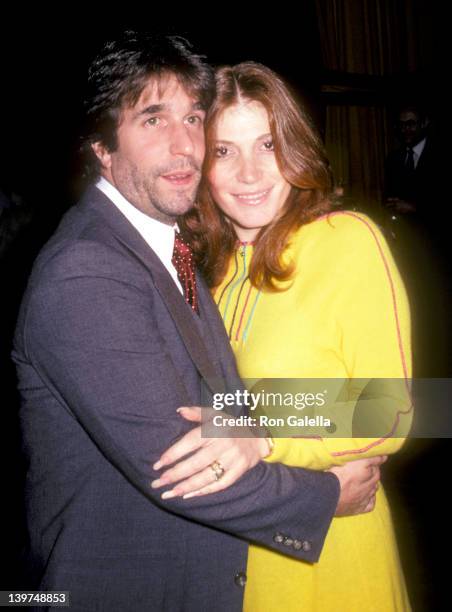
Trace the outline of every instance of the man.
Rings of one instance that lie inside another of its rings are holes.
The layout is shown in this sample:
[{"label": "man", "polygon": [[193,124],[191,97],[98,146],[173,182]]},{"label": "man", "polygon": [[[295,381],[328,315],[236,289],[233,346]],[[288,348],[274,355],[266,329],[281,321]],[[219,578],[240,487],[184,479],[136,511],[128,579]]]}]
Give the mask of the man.
[{"label": "man", "polygon": [[[241,386],[222,323],[202,279],[194,281],[186,267],[185,300],[173,261],[183,256],[174,236],[174,219],[193,206],[204,154],[203,118],[213,92],[210,69],[177,38],[154,38],[127,33],[122,40],[108,44],[91,66],[87,102],[90,143],[101,177],[67,215],[37,260],[21,310],[14,352],[22,398],[21,418],[28,461],[27,496],[30,542],[37,589],[71,591],[71,610],[214,610],[231,612],[242,608],[248,539],[311,562],[317,560],[334,511],[355,513],[370,509],[378,475],[378,460],[364,466],[353,479],[353,469],[341,473],[342,495],[336,476],[258,462],[269,450],[266,439],[230,440],[231,449],[249,469],[233,487],[214,496],[186,499],[164,496],[150,485],[160,474],[152,468],[162,452],[191,428],[176,412],[178,406],[200,405],[201,381],[214,393],[213,384],[223,384],[226,390]],[[212,481],[224,475],[222,465],[211,465]]]},{"label": "man", "polygon": [[437,149],[429,132],[430,123],[428,117],[416,107],[408,106],[401,109],[398,114],[397,131],[401,146],[389,153],[386,162],[385,179],[386,205],[397,213],[402,214],[416,214],[427,217],[429,215],[434,216],[439,212],[433,208],[436,203],[431,201],[439,186],[435,178],[439,179],[440,160]]},{"label": "man", "polygon": [[450,372],[450,343],[452,331],[450,327],[450,266],[451,256],[448,226],[444,221],[449,200],[446,164],[447,157],[426,113],[418,106],[410,105],[401,107],[397,116],[397,131],[399,147],[390,152],[386,160],[385,171],[385,205],[391,215],[390,227],[394,240],[394,253],[407,285],[408,293],[411,298],[414,336],[414,372],[417,377],[448,377]]}]

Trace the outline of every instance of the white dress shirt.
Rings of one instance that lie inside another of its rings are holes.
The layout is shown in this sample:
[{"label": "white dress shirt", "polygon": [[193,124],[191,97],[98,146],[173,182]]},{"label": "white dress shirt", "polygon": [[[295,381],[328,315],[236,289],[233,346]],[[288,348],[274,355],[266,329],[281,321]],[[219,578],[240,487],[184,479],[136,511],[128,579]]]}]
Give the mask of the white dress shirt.
[{"label": "white dress shirt", "polygon": [[181,285],[178,279],[177,273],[172,263],[172,258],[174,246],[175,232],[178,229],[176,224],[172,226],[165,224],[150,217],[142,212],[125,199],[123,195],[104,177],[100,177],[95,186],[106,195],[136,229],[159,258],[173,279],[181,293],[183,293]]},{"label": "white dress shirt", "polygon": [[414,168],[415,167],[416,168],[419,161],[421,155],[424,149],[426,142],[426,138],[425,138],[419,142],[416,146],[412,147],[413,151]]}]

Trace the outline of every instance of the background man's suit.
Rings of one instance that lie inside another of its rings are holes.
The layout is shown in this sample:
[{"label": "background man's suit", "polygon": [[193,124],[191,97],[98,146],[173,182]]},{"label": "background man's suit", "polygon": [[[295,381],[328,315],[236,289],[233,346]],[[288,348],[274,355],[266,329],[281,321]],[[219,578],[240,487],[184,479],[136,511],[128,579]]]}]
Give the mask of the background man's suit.
[{"label": "background man's suit", "polygon": [[445,222],[450,200],[447,176],[445,147],[436,134],[428,134],[421,154],[414,171],[406,168],[407,150],[406,145],[389,153],[386,162],[386,196],[404,200],[415,205],[415,210],[406,214],[395,211],[396,218],[394,252],[411,300],[413,324],[414,372],[417,377],[447,377],[450,372],[450,345],[452,338],[452,329],[450,321],[450,311],[452,304],[452,294],[450,268],[452,256],[449,225]]},{"label": "background man's suit", "polygon": [[[237,611],[241,609],[248,539],[304,559],[317,560],[338,499],[339,485],[334,475],[259,463],[228,490],[214,495],[186,500],[160,500],[161,491],[152,490],[149,483],[158,476],[151,467],[163,451],[192,427],[175,412],[178,406],[199,404],[201,382],[221,377],[230,391],[241,385],[223,326],[204,283],[198,280],[200,317],[191,312],[164,266],[137,232],[103,193],[91,186],[78,206],[68,212],[57,231],[36,261],[19,317],[14,353],[22,398],[21,420],[29,468],[27,480],[28,522],[36,589],[72,591],[72,610]],[[293,539],[303,542],[302,550],[294,550]]]},{"label": "background man's suit", "polygon": [[431,224],[441,216],[442,202],[437,199],[441,188],[439,184],[441,159],[438,146],[431,137],[427,137],[425,145],[414,170],[409,170],[406,164],[407,150],[405,146],[390,152],[386,160],[385,175],[385,187],[386,197],[394,197],[414,203],[417,208],[416,212],[425,222],[429,220]]}]

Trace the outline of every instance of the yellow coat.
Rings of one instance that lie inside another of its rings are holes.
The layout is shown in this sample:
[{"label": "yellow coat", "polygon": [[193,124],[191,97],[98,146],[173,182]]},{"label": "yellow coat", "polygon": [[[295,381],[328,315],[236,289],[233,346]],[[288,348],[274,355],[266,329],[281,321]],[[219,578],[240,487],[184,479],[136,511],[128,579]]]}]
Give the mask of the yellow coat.
[{"label": "yellow coat", "polygon": [[[411,375],[409,308],[404,288],[388,248],[377,226],[366,216],[352,212],[335,212],[300,228],[294,235],[284,257],[295,262],[296,270],[287,290],[279,293],[260,292],[250,285],[247,274],[253,249],[252,245],[240,245],[223,282],[215,291],[215,298],[226,326],[242,378],[397,378],[407,380]],[[372,513],[333,519],[319,563],[313,565],[295,560],[257,546],[250,547],[244,609],[249,612],[304,611],[333,612],[384,612],[410,610],[386,498],[381,486]],[[411,407],[409,403],[394,410],[392,427],[379,438],[327,438],[307,439],[276,438],[274,452],[269,460],[296,466],[321,470],[358,458],[393,453],[399,450],[411,420]]]}]

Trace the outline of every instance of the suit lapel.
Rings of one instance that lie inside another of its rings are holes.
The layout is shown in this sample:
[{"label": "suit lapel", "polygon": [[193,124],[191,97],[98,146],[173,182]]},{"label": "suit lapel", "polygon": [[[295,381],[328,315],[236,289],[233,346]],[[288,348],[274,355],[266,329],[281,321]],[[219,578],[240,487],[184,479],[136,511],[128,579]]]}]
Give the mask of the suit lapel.
[{"label": "suit lapel", "polygon": [[431,151],[431,147],[429,142],[429,138],[427,137],[423,150],[420,156],[416,167],[416,171],[423,172],[425,166],[428,164]]},{"label": "suit lapel", "polygon": [[193,316],[171,277],[161,261],[139,233],[109,199],[97,188],[91,187],[86,193],[81,203],[93,209],[102,216],[113,231],[115,238],[134,256],[144,265],[151,275],[155,286],[171,315],[186,349],[199,372],[212,392],[216,391],[221,375],[215,368],[208,356],[208,351],[192,319]]}]

